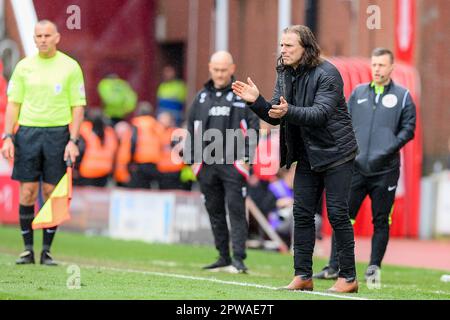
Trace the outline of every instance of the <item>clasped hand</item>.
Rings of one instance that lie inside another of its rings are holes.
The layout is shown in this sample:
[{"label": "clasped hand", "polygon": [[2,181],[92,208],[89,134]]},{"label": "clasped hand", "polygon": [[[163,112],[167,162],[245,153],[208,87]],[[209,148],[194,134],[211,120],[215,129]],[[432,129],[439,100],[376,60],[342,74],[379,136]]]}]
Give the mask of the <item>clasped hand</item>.
[{"label": "clasped hand", "polygon": [[269,117],[278,119],[284,117],[288,111],[288,104],[286,100],[285,100],[283,96],[281,96],[280,99],[280,104],[276,105],[272,105],[271,109],[269,111]]}]

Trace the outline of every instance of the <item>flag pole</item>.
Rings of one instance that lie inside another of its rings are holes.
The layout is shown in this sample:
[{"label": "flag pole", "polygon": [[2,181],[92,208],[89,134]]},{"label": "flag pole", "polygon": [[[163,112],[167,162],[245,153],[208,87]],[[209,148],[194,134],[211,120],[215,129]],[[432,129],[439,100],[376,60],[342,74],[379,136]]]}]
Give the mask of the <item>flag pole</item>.
[{"label": "flag pole", "polygon": [[70,157],[66,160],[66,165],[67,167],[66,171],[68,180],[68,200],[70,201],[72,198],[72,176],[73,164]]}]

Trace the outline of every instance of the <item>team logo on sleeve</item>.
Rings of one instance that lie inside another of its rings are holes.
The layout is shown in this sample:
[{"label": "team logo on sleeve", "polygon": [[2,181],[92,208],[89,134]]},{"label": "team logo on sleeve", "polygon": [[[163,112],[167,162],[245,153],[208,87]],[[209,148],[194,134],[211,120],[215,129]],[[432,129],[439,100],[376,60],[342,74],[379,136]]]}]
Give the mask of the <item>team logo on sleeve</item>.
[{"label": "team logo on sleeve", "polygon": [[85,89],[84,84],[81,84],[79,87],[79,94],[83,97],[85,97],[86,93],[85,95]]},{"label": "team logo on sleeve", "polygon": [[60,83],[56,84],[54,89],[55,93],[55,95],[57,95],[61,93],[62,91],[62,84],[58,84]]},{"label": "team logo on sleeve", "polygon": [[8,95],[12,92],[14,85],[12,81],[10,81],[7,87],[7,95]]},{"label": "team logo on sleeve", "polygon": [[393,94],[386,94],[382,99],[382,103],[384,107],[388,108],[392,108],[396,106],[398,101],[398,98]]}]

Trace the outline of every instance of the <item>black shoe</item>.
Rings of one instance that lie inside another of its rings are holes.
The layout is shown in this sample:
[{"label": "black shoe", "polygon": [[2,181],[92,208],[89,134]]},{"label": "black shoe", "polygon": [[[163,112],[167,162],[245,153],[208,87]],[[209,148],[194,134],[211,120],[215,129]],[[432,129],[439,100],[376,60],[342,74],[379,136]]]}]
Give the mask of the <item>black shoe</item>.
[{"label": "black shoe", "polygon": [[333,268],[329,266],[325,266],[319,273],[313,275],[313,278],[318,279],[334,280],[338,279],[338,271]]},{"label": "black shoe", "polygon": [[232,264],[237,273],[247,273],[248,268],[245,265],[243,261],[244,260],[238,259],[233,259]]},{"label": "black shoe", "polygon": [[40,263],[42,265],[52,266],[56,266],[58,265],[53,259],[51,256],[49,251],[44,250],[41,254]]},{"label": "black shoe", "polygon": [[375,265],[369,265],[367,269],[366,270],[365,275],[365,279],[366,281],[370,279],[376,278],[378,276],[379,278],[379,274],[381,270],[381,269],[379,266]]},{"label": "black shoe", "polygon": [[231,265],[231,259],[229,258],[219,257],[217,261],[209,265],[203,267],[204,270],[210,270],[227,267]]},{"label": "black shoe", "polygon": [[35,262],[34,256],[34,252],[29,250],[27,250],[20,254],[20,255],[18,260],[16,260],[16,264],[20,265],[27,264],[34,264]]}]

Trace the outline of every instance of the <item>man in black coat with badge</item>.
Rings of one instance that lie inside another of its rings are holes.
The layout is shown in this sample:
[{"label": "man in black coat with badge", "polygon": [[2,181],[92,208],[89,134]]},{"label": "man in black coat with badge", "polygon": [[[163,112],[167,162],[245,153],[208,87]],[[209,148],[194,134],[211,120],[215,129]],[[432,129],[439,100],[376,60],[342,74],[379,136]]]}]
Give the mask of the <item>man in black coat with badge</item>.
[{"label": "man in black coat with badge", "polygon": [[358,292],[358,283],[356,277],[354,249],[354,235],[348,212],[348,197],[353,169],[353,164],[358,148],[343,93],[343,81],[336,67],[320,57],[320,49],[311,30],[307,26],[296,25],[284,29],[281,40],[281,55],[278,60],[278,76],[272,100],[268,102],[261,96],[256,85],[248,78],[247,83],[236,81],[233,85],[234,92],[248,103],[251,109],[263,120],[274,125],[280,125],[280,146],[281,166],[290,167],[292,163],[297,162],[294,184],[294,262],[295,276],[291,283],[284,288],[288,290],[313,290],[312,258],[315,242],[315,228],[314,217],[317,205],[324,189],[326,190],[326,199],[329,219],[336,235],[340,269],[338,281],[329,290],[333,292]]}]

